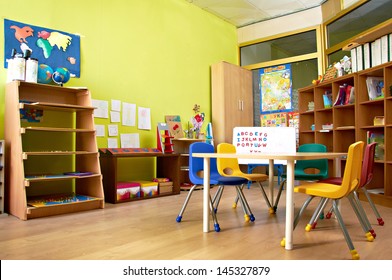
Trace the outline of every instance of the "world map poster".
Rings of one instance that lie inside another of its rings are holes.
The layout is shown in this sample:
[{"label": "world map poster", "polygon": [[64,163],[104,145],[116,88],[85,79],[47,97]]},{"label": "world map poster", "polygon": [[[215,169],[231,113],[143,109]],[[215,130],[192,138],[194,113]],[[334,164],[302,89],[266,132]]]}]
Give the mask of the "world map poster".
[{"label": "world map poster", "polygon": [[45,64],[49,66],[53,69],[60,67],[64,67],[68,69],[72,77],[80,77],[80,36],[73,34],[48,28],[36,26],[24,23],[4,19],[4,39],[5,43],[4,52],[4,68],[8,68],[8,60],[11,58],[13,49],[22,54],[29,50],[31,53],[30,57],[37,59],[39,64]]},{"label": "world map poster", "polygon": [[292,111],[292,89],[291,66],[289,63],[284,65],[274,66],[273,67],[263,68],[259,70],[260,82],[260,95],[261,99],[260,106],[260,113],[262,114],[282,112],[287,112]]}]

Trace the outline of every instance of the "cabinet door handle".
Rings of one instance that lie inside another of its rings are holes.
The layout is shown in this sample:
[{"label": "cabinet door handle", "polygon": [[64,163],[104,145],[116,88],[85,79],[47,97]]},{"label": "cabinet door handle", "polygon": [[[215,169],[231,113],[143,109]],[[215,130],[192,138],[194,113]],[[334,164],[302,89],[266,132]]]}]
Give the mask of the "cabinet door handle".
[{"label": "cabinet door handle", "polygon": [[241,111],[244,111],[244,103],[242,99],[241,102]]}]

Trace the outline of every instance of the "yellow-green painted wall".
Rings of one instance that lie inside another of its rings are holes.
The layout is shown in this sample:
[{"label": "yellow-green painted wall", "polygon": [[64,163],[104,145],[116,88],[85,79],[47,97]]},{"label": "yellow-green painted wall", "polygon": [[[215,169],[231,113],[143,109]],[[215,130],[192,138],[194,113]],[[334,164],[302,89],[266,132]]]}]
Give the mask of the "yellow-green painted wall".
[{"label": "yellow-green painted wall", "polygon": [[[142,146],[150,147],[155,144],[155,124],[164,120],[164,115],[179,114],[185,122],[191,117],[193,105],[197,102],[210,120],[210,65],[216,61],[225,60],[233,63],[237,63],[237,36],[235,27],[190,4],[185,0],[69,0],[59,3],[48,0],[13,0],[12,2],[0,0],[1,21],[0,28],[0,99],[4,101],[4,86],[6,79],[6,71],[3,67],[4,39],[4,18],[81,35],[81,78],[72,80],[65,86],[86,86],[91,90],[93,99],[117,99],[151,109],[153,131],[141,131],[134,127],[120,127],[120,132],[140,132]],[[1,102],[0,113],[1,125],[4,121],[4,103]],[[106,147],[106,139],[98,139],[98,146]],[[96,123],[109,123],[96,118]],[[0,129],[0,138],[3,138],[4,129]]]},{"label": "yellow-green painted wall", "polygon": [[[70,0],[59,2],[48,0],[15,0],[11,1],[0,0],[0,126],[0,139],[4,138],[4,103],[6,71],[3,67],[4,61],[4,18],[25,23],[81,35],[81,77],[70,81],[66,86],[88,86],[94,99],[110,100],[115,99],[151,109],[151,131],[139,130],[135,127],[119,126],[119,133],[140,133],[140,147],[156,147],[156,122],[163,122],[165,115],[180,115],[184,126],[193,114],[192,108],[195,103],[200,104],[202,112],[206,113],[206,123],[211,119],[210,64],[223,60],[233,63],[238,62],[237,41],[237,32],[234,26],[183,0]],[[99,147],[107,147],[107,138],[97,138]],[[96,124],[109,124],[109,120],[95,118]]]}]

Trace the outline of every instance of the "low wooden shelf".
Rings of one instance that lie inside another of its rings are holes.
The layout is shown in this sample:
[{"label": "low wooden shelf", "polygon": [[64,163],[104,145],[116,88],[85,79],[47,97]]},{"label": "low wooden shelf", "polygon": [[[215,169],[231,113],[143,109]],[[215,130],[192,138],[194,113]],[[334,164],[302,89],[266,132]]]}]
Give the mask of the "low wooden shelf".
[{"label": "low wooden shelf", "polygon": [[[141,149],[137,149],[137,152],[132,152],[132,149],[129,149],[129,152],[111,153],[108,149],[99,149],[100,153],[100,158],[101,170],[103,177],[103,183],[105,198],[105,202],[114,203],[136,201],[148,198],[156,198],[169,195],[180,194],[180,186],[179,171],[180,173],[179,161],[180,155],[176,153],[163,153],[159,151],[149,151],[145,152]],[[148,157],[156,157],[156,177],[161,177],[170,178],[173,182],[173,189],[172,193],[160,194],[156,196],[118,200],[117,197],[117,186],[118,180],[117,176],[119,161],[125,158],[145,158]]]}]

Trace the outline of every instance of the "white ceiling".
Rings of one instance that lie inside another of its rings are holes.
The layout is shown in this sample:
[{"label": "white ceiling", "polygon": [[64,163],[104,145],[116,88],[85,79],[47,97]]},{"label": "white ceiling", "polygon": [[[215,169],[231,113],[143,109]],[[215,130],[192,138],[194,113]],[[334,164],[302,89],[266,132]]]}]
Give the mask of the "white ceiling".
[{"label": "white ceiling", "polygon": [[312,8],[320,5],[327,0],[186,0],[189,2],[223,19],[231,23],[237,27],[241,27],[258,22],[286,15]]}]

